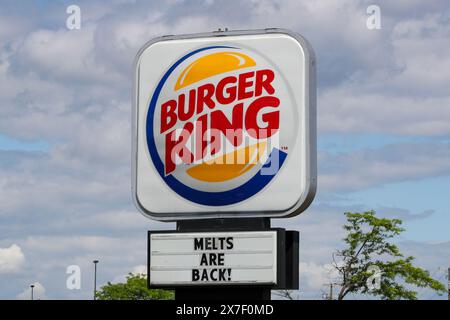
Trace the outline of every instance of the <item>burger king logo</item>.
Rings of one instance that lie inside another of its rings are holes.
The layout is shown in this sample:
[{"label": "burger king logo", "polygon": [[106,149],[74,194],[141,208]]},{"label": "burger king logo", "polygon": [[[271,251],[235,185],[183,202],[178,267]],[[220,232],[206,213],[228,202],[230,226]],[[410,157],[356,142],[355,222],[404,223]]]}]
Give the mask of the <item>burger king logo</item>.
[{"label": "burger king logo", "polygon": [[271,183],[280,171],[295,143],[295,136],[298,120],[298,116],[291,90],[283,76],[269,58],[253,50],[232,46],[207,46],[186,53],[168,68],[151,95],[146,121],[146,140],[149,154],[155,168],[168,187],[184,198],[194,203],[209,206],[223,206],[235,204],[249,199]]}]

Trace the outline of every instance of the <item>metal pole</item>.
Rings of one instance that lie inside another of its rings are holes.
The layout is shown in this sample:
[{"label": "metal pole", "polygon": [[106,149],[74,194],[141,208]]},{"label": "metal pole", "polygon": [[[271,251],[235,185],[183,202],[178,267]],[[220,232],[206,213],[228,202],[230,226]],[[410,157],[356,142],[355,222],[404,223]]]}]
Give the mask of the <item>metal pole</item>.
[{"label": "metal pole", "polygon": [[95,260],[93,261],[94,265],[94,294],[93,299],[96,300],[96,287],[97,271],[97,264],[99,261],[97,260]]},{"label": "metal pole", "polygon": [[330,287],[329,300],[333,300],[333,283],[330,283]]},{"label": "metal pole", "polygon": [[34,285],[29,286],[31,287],[31,300],[34,300],[34,294],[33,289],[34,291]]},{"label": "metal pole", "polygon": [[450,300],[450,268],[448,268],[448,300]]}]

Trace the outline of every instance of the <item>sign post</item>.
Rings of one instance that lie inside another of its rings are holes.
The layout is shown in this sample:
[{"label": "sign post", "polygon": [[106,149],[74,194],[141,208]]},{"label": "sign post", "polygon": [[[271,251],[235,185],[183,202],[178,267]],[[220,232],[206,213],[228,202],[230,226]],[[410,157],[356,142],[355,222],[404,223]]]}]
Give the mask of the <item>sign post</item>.
[{"label": "sign post", "polygon": [[313,200],[316,188],[316,161],[315,60],[312,49],[303,37],[280,28],[248,31],[228,31],[189,35],[163,37],[150,41],[139,52],[136,59],[133,123],[133,198],[138,209],[147,217],[161,221],[177,221],[177,231],[148,232],[148,283],[150,287],[176,288],[176,299],[197,298],[270,299],[270,289],[298,289],[298,232],[270,228],[270,218],[283,218],[295,216],[304,211]]}]

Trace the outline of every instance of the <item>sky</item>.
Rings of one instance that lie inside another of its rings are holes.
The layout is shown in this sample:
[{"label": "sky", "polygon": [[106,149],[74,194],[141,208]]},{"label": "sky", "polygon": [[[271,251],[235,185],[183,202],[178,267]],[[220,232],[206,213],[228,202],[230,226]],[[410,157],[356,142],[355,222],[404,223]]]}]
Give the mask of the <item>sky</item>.
[{"label": "sky", "polygon": [[[318,191],[312,206],[298,217],[274,220],[273,225],[300,231],[300,292],[296,294],[302,299],[320,299],[333,277],[329,267],[333,251],[342,247],[344,211],[376,210],[380,216],[403,219],[406,230],[396,241],[405,254],[416,256],[415,263],[429,270],[436,279],[445,282],[445,273],[450,264],[450,197],[450,4],[445,0],[360,1],[356,0],[304,1],[171,0],[167,2],[128,0],[98,1],[10,1],[0,0],[0,299],[29,299],[29,284],[35,284],[35,297],[42,299],[91,299],[93,287],[93,260],[98,258],[98,284],[121,281],[128,272],[141,272],[146,262],[146,231],[150,229],[174,229],[174,224],[151,221],[137,212],[131,201],[130,155],[132,62],[139,48],[150,39],[163,35],[211,31],[226,27],[231,30],[275,27],[286,28],[303,35],[312,45],[317,56],[318,166]],[[74,4],[81,8],[81,29],[71,31],[66,27],[67,7]],[[81,289],[67,289],[67,267],[78,265],[81,271]],[[369,29],[367,7],[373,4],[380,6],[381,29]],[[445,299],[427,290],[419,290],[420,299]]]}]

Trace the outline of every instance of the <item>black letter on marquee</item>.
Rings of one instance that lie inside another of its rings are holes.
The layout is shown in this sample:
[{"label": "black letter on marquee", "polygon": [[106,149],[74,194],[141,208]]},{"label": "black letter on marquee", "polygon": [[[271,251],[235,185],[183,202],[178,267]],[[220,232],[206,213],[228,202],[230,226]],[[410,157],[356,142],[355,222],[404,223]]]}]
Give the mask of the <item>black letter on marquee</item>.
[{"label": "black letter on marquee", "polygon": [[193,269],[192,272],[192,281],[198,281],[200,277],[199,272],[199,270],[197,269]]},{"label": "black letter on marquee", "polygon": [[234,244],[233,243],[233,237],[229,237],[226,239],[227,245],[227,249],[229,250],[233,249]]},{"label": "black letter on marquee", "polygon": [[223,266],[224,264],[224,253],[219,253],[217,254],[218,262],[217,260],[217,265]]},{"label": "black letter on marquee", "polygon": [[203,250],[203,238],[194,238],[194,250]]},{"label": "black letter on marquee", "polygon": [[209,265],[208,264],[207,254],[205,253],[203,253],[201,257],[201,261],[200,264],[201,266],[205,265]]}]

